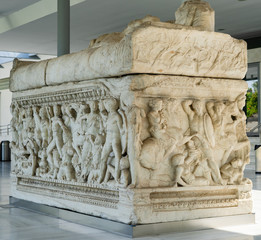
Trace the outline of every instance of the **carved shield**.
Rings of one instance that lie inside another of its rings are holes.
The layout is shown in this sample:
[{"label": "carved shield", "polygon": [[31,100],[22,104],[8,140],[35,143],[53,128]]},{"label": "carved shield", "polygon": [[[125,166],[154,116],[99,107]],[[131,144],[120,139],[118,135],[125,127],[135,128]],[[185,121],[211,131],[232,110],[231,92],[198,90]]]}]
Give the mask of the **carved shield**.
[{"label": "carved shield", "polygon": [[205,113],[204,118],[204,129],[206,137],[212,148],[216,147],[215,146],[215,141],[214,130],[211,118],[210,117],[207,113]]},{"label": "carved shield", "polygon": [[127,137],[128,139],[127,133],[128,135],[127,130],[127,122],[125,113],[121,110],[119,109],[118,111],[122,118],[123,124],[121,131],[120,129],[121,135],[121,139],[122,149],[122,153],[123,155],[126,151],[127,149]]}]

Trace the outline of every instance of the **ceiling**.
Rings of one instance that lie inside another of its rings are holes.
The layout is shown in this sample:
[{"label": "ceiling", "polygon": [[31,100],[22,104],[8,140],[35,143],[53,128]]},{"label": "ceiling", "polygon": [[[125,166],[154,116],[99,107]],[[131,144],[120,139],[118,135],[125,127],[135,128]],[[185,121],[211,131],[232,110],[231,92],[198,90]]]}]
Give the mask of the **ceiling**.
[{"label": "ceiling", "polygon": [[[90,40],[102,34],[106,33],[122,31],[131,20],[141,18],[147,15],[157,16],[163,21],[173,20],[175,11],[181,5],[182,0],[77,0],[71,0],[71,41],[71,52],[78,51],[87,48]],[[0,51],[13,51],[52,55],[56,55],[57,49],[57,26],[56,21],[57,17],[55,0],[43,0],[39,1],[33,0],[0,0]],[[260,12],[261,6],[261,0],[208,0],[209,3],[216,12],[216,31],[228,33],[237,38],[249,38],[261,36],[261,16]],[[8,26],[1,28],[1,24]]]}]

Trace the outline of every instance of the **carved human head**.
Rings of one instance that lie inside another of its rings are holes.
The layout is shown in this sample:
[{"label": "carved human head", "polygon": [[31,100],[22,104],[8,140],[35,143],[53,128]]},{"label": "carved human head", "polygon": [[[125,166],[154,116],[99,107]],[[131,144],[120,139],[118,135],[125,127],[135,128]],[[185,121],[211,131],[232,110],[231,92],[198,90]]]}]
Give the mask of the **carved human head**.
[{"label": "carved human head", "polygon": [[108,112],[112,111],[116,111],[118,108],[118,103],[116,99],[112,98],[108,99],[107,98],[104,102],[104,105],[106,109]]},{"label": "carved human head", "polygon": [[28,107],[26,110],[26,113],[27,117],[31,117],[33,114],[33,112],[32,107]]},{"label": "carved human head", "polygon": [[225,105],[222,101],[219,101],[215,103],[215,106],[216,112],[221,113],[222,113],[223,109],[224,111]]},{"label": "carved human head", "polygon": [[154,110],[154,111],[158,111],[162,110],[163,104],[162,100],[160,99],[153,99],[149,101],[149,104],[150,108]]},{"label": "carved human head", "polygon": [[12,114],[16,116],[19,112],[19,106],[17,102],[13,102],[10,106],[10,110]]},{"label": "carved human head", "polygon": [[42,119],[47,118],[47,112],[45,107],[41,107],[39,111],[39,115]]},{"label": "carved human head", "polygon": [[91,112],[96,112],[98,109],[97,101],[94,100],[94,101],[89,102],[89,104]]},{"label": "carved human head", "polygon": [[60,105],[55,104],[54,106],[53,104],[53,110],[54,116],[58,117],[59,116],[61,115],[61,109]]},{"label": "carved human head", "polygon": [[75,104],[72,106],[71,107],[69,113],[70,111],[70,116],[73,116],[71,117],[76,118],[78,114],[81,115],[83,115],[90,112],[89,110],[89,106],[83,102],[82,103],[77,105]]},{"label": "carved human head", "polygon": [[194,100],[192,106],[195,112],[199,115],[203,115],[204,111],[204,102],[200,100]]}]

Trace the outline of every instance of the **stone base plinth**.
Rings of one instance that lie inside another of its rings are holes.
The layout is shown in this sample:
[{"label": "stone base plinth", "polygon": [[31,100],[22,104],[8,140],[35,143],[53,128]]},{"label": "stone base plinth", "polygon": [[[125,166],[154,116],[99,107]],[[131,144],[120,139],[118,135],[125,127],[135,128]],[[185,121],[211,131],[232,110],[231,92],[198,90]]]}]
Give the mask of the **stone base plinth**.
[{"label": "stone base plinth", "polygon": [[139,224],[145,224],[176,221],[181,221],[194,219],[225,216],[245,214],[251,213],[252,207],[252,203],[251,194],[252,184],[236,186],[224,186],[172,188],[127,189],[75,183],[69,183],[64,181],[52,180],[45,180],[35,177],[26,178],[28,177],[17,176],[16,182],[13,186],[12,196],[21,199],[47,205],[70,210],[117,221],[132,225]]},{"label": "stone base plinth", "polygon": [[247,224],[255,224],[255,214],[243,214],[230,216],[220,217],[203,218],[199,219],[191,220],[186,220],[170,222],[149,224],[135,225],[131,225],[117,222],[92,216],[76,212],[68,211],[69,210],[49,206],[33,202],[12,197],[10,197],[10,204],[16,207],[19,207],[41,213],[47,215],[83,225],[95,228],[130,237],[152,236],[164,233],[172,233],[187,232],[203,230],[227,226],[233,226]]}]

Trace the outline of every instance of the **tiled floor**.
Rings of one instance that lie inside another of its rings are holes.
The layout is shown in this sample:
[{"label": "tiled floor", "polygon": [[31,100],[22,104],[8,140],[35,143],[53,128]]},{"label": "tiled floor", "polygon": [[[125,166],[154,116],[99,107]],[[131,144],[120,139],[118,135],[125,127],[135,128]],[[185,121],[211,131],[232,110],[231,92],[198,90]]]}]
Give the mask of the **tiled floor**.
[{"label": "tiled floor", "polygon": [[[0,163],[0,240],[43,240],[48,239],[81,240],[79,239],[90,240],[102,239],[111,240],[123,240],[127,238],[84,226],[79,225],[36,213],[27,211],[22,209],[15,208],[8,206],[8,197],[10,193],[10,179],[9,175],[10,169],[10,163],[4,162]],[[261,240],[261,175],[256,175],[255,172],[254,153],[253,149],[254,145],[259,143],[259,138],[251,138],[252,151],[251,152],[251,163],[246,167],[245,176],[249,178],[253,181],[253,188],[254,212],[256,212],[256,224],[242,225],[240,226],[226,227],[201,231],[181,233],[164,234],[156,236],[143,237],[136,239],[149,240],[187,240],[191,239],[196,240],[216,240],[220,239],[225,240]]]}]

